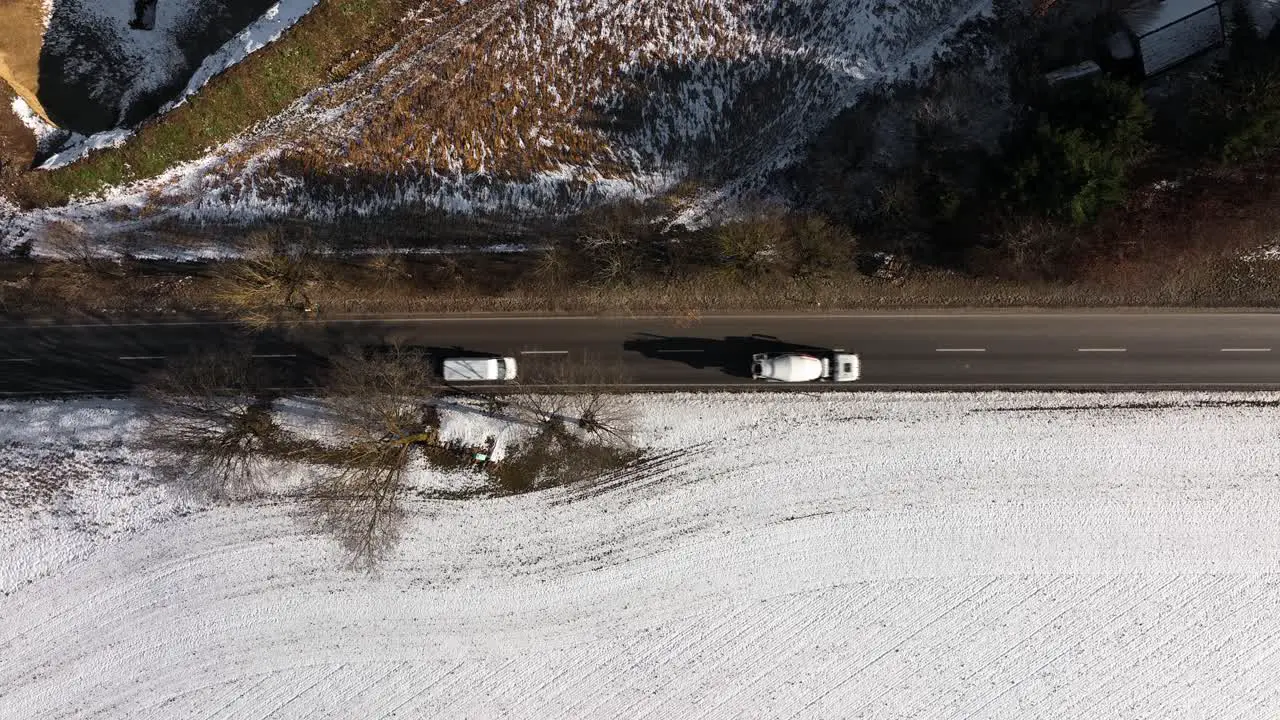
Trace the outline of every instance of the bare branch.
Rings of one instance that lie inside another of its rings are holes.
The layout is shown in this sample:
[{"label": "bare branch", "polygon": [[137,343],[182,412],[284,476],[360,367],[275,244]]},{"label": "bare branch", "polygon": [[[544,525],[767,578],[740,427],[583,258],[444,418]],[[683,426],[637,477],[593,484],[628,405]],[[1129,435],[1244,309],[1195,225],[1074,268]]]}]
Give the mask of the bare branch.
[{"label": "bare branch", "polygon": [[415,448],[437,443],[435,414],[429,411],[428,402],[436,392],[427,358],[420,353],[393,347],[387,353],[372,353],[353,350],[334,362],[325,395],[329,413],[348,443],[333,459],[336,470],[319,479],[310,490],[316,524],[336,537],[348,554],[351,567],[373,571],[394,547],[400,536],[405,517],[400,501],[403,495],[405,475]]},{"label": "bare branch", "polygon": [[350,567],[371,572],[390,554],[401,537],[406,516],[402,506],[403,480],[411,444],[368,443],[350,447],[345,464],[336,472],[321,479],[312,489],[311,497],[317,525],[334,536],[347,554]]},{"label": "bare branch", "polygon": [[507,456],[491,470],[501,489],[512,493],[525,492],[545,487],[571,485],[592,481],[637,459],[641,453],[632,446],[637,417],[635,405],[629,396],[619,393],[626,379],[622,364],[605,362],[593,357],[552,361],[526,374],[527,391],[508,397],[508,405],[527,415],[539,428],[532,437],[508,451]]},{"label": "bare branch", "polygon": [[333,419],[354,442],[382,442],[389,438],[399,438],[422,433],[426,427],[427,403],[438,394],[429,359],[419,352],[391,346],[387,351],[374,353],[353,349],[334,361],[327,381],[326,401]]},{"label": "bare branch", "polygon": [[227,353],[198,354],[175,363],[155,377],[143,390],[147,402],[149,437],[154,446],[180,460],[184,470],[183,475],[199,491],[217,498],[233,498],[251,495],[260,489],[263,455],[269,453],[283,441],[284,433],[272,416],[273,398],[263,390],[265,382],[254,370],[247,354]]},{"label": "bare branch", "polygon": [[560,422],[624,445],[631,445],[636,423],[636,411],[631,396],[620,393],[626,381],[625,368],[618,362],[609,363],[592,356],[568,358],[551,361],[537,369],[527,372],[528,392],[522,392],[510,398],[509,403],[528,414],[535,423]]}]

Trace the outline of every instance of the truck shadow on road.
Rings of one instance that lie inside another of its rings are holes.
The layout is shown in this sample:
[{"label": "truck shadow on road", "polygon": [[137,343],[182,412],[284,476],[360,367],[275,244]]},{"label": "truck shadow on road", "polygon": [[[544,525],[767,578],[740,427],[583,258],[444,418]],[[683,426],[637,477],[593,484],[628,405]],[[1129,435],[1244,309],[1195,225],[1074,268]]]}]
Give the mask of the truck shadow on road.
[{"label": "truck shadow on road", "polygon": [[644,357],[680,362],[697,369],[716,368],[729,375],[744,378],[751,378],[751,356],[756,353],[806,352],[813,353],[830,352],[827,348],[791,343],[769,335],[729,336],[720,339],[682,336],[666,336],[650,333],[641,333],[623,344],[624,351],[641,353]]}]

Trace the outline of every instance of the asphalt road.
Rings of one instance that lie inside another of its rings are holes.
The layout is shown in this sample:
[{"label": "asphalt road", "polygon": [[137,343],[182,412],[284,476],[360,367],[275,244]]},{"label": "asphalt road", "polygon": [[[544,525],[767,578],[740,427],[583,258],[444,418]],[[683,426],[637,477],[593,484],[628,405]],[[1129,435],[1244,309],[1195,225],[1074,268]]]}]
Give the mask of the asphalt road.
[{"label": "asphalt road", "polygon": [[238,347],[252,353],[275,374],[282,387],[306,387],[322,376],[328,358],[349,348],[393,345],[419,348],[432,355],[486,353],[515,355],[529,385],[555,381],[557,364],[585,360],[618,373],[636,388],[762,387],[746,375],[752,352],[840,348],[862,355],[863,380],[839,389],[1148,389],[1165,388],[1280,389],[1280,313],[1260,312],[934,312],[742,317],[712,316],[689,322],[671,318],[436,318],[318,322],[250,334],[234,323],[103,324],[0,327],[0,395],[123,393],[158,369],[202,348]]}]

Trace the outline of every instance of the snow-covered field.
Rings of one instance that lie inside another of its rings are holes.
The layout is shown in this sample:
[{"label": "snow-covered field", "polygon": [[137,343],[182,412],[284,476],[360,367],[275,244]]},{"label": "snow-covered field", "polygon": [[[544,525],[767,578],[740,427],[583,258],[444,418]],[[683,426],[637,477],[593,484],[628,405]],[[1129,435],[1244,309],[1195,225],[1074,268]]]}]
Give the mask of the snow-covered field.
[{"label": "snow-covered field", "polygon": [[328,539],[310,534],[285,500],[212,508],[154,484],[145,459],[130,447],[138,423],[127,402],[5,405],[0,416],[3,564],[0,604],[0,718],[493,717],[1261,718],[1280,714],[1280,396],[1276,395],[682,395],[642,397],[641,441],[658,452],[687,451],[660,471],[601,492],[554,491],[497,499],[415,502],[413,524],[396,556],[373,577],[341,570]]}]

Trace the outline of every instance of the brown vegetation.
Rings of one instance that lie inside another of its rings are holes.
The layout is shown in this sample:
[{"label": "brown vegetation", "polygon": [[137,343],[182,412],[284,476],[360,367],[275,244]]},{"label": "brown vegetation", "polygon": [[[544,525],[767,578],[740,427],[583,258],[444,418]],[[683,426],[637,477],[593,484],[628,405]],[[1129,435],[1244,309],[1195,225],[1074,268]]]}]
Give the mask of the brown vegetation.
[{"label": "brown vegetation", "polygon": [[245,259],[225,263],[218,268],[215,293],[216,302],[229,309],[248,325],[259,327],[281,320],[306,316],[316,310],[311,297],[318,291],[322,281],[321,270],[314,248],[308,242],[291,242],[279,233],[259,232],[250,235]]},{"label": "brown vegetation", "polygon": [[[330,173],[343,183],[352,175],[385,180],[429,172],[452,174],[485,171],[501,176],[522,176],[567,165],[591,167],[605,173],[624,166],[609,144],[600,100],[636,84],[623,66],[646,68],[662,66],[660,35],[694,32],[704,35],[712,57],[730,57],[745,44],[733,35],[734,19],[712,16],[716,9],[701,3],[656,3],[646,9],[645,23],[626,22],[611,13],[585,12],[544,0],[516,3],[505,0],[480,0],[457,6],[424,4],[422,22],[409,26],[385,63],[339,88],[321,102],[323,107],[338,109],[357,131],[337,137],[321,132],[300,138],[279,163],[288,171],[322,184]],[[375,85],[385,92],[369,92]]]},{"label": "brown vegetation", "polygon": [[2,96],[11,91],[21,96],[38,113],[45,114],[38,100],[39,60],[43,43],[44,24],[42,0],[7,0],[0,4],[0,28],[4,28],[4,33],[0,35],[0,81],[10,87],[4,92],[0,93],[6,107],[10,101]]},{"label": "brown vegetation", "polygon": [[15,96],[8,87],[0,82],[0,198],[12,197],[17,182],[21,175],[30,165],[34,157],[36,146],[34,134],[19,120],[18,116],[7,109]]},{"label": "brown vegetation", "polygon": [[[314,256],[316,284],[307,286],[307,300],[319,319],[352,313],[561,312],[614,314],[659,313],[695,320],[699,314],[734,311],[827,311],[858,308],[1002,306],[1273,306],[1280,262],[1240,260],[1246,253],[1275,242],[1273,228],[1280,224],[1280,173],[1260,164],[1245,170],[1210,171],[1174,186],[1152,186],[1133,194],[1125,206],[1105,214],[1097,224],[1083,228],[1027,218],[1004,225],[997,243],[968,251],[962,271],[919,266],[907,275],[877,278],[874,263],[858,265],[840,253],[821,263],[822,272],[805,271],[806,263],[774,268],[747,281],[729,271],[707,238],[695,236],[651,243],[615,275],[599,270],[606,263],[576,242],[557,243],[538,257],[478,254],[449,257],[416,255],[362,262]],[[80,262],[0,261],[0,298],[8,312],[29,315],[119,315],[185,312],[246,318],[244,305],[228,303],[224,288],[229,271],[241,263],[183,269],[125,260],[92,267]],[[277,291],[274,318],[300,318]]]}]

